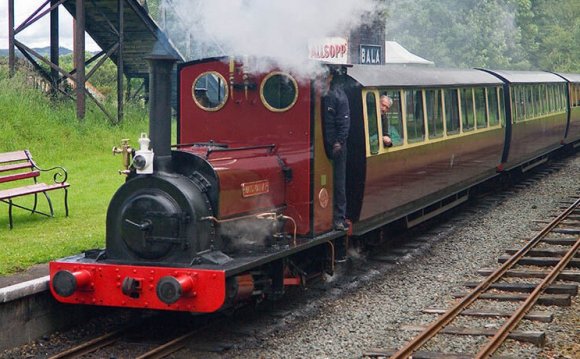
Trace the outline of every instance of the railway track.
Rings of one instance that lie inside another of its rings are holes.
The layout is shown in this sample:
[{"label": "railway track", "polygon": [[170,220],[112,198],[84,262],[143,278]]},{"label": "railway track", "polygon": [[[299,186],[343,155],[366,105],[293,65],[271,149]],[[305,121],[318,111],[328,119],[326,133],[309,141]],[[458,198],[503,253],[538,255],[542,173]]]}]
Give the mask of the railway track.
[{"label": "railway track", "polygon": [[[545,334],[540,331],[516,330],[522,319],[550,322],[551,317],[550,313],[529,311],[536,305],[553,305],[570,306],[571,298],[578,293],[578,284],[554,284],[559,280],[580,282],[580,271],[570,269],[580,268],[578,249],[580,245],[580,197],[565,203],[565,209],[543,228],[520,249],[507,251],[505,255],[497,259],[501,266],[494,270],[484,269],[479,273],[488,276],[481,283],[468,283],[467,287],[474,288],[468,293],[456,293],[453,297],[460,298],[451,309],[445,310],[434,308],[427,309],[423,312],[439,314],[439,318],[427,326],[406,326],[401,329],[422,332],[400,349],[369,350],[362,355],[367,358],[489,358],[509,339],[532,343],[541,347],[545,342]],[[464,335],[490,338],[481,341],[477,353],[448,353],[430,349],[436,347],[437,337],[444,335]],[[491,318],[495,321],[501,318],[501,325],[494,324],[481,328],[452,326],[456,322],[465,322],[465,318]],[[488,301],[517,303],[514,310],[486,310],[473,308],[484,307]]]},{"label": "railway track", "polygon": [[[67,359],[89,357],[129,357],[141,359],[153,359],[166,357],[180,350],[197,334],[210,327],[208,318],[190,318],[191,322],[186,325],[175,324],[170,333],[166,333],[166,329],[160,330],[160,322],[164,321],[163,316],[156,315],[120,329],[86,340],[81,343],[48,357],[52,359]],[[213,321],[212,325],[217,325],[221,322],[219,318]],[[158,335],[152,334],[151,330],[163,332]]]}]

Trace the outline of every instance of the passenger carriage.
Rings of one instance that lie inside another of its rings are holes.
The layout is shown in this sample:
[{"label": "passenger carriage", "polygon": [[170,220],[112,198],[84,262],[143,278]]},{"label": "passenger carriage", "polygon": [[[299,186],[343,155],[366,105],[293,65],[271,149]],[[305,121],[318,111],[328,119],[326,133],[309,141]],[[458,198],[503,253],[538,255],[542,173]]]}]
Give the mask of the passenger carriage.
[{"label": "passenger carriage", "polygon": [[566,81],[556,74],[540,71],[508,71],[486,70],[506,82],[506,114],[511,119],[507,124],[507,129],[504,154],[502,159],[503,169],[508,170],[521,165],[524,172],[548,160],[548,154],[561,146],[564,142],[568,118],[567,113]]},{"label": "passenger carriage", "polygon": [[[347,71],[353,83],[351,93],[353,119],[349,144],[348,179],[349,209],[348,214],[355,222],[355,233],[361,233],[381,226],[398,218],[405,218],[409,226],[413,225],[467,198],[467,189],[477,183],[496,175],[496,168],[501,162],[505,134],[503,98],[503,83],[492,75],[476,70],[460,70],[387,66],[377,67],[355,65]],[[391,125],[397,127],[403,141],[386,148],[381,140],[383,128],[378,103],[383,93],[393,98],[393,105],[387,115]]]},{"label": "passenger carriage", "polygon": [[566,134],[564,140],[565,144],[570,144],[576,148],[580,146],[580,75],[576,74],[560,73],[556,73],[567,81],[568,81],[567,93],[568,101],[568,125],[566,129]]}]

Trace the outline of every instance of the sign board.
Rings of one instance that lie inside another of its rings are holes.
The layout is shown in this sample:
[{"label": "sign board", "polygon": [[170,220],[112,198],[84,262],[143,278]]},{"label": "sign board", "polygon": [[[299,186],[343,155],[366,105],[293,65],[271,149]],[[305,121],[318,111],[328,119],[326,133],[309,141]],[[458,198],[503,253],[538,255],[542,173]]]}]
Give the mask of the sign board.
[{"label": "sign board", "polygon": [[319,60],[331,63],[342,64],[346,64],[348,59],[348,43],[347,39],[339,37],[328,37],[330,38],[316,39],[309,40],[308,48],[309,52],[309,59]]},{"label": "sign board", "polygon": [[360,64],[368,64],[377,65],[382,63],[381,46],[375,45],[364,45],[360,44]]},{"label": "sign board", "polygon": [[261,180],[259,181],[249,182],[241,184],[242,193],[242,197],[244,198],[256,196],[261,194],[265,194],[269,192],[269,180]]}]

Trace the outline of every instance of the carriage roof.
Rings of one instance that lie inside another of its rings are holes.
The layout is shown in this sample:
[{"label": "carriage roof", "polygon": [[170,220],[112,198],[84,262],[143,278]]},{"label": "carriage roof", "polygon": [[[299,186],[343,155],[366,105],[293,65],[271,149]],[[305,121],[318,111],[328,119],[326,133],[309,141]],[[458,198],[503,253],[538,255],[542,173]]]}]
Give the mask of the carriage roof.
[{"label": "carriage roof", "polygon": [[495,74],[504,79],[508,82],[513,84],[522,83],[530,84],[537,83],[562,83],[566,81],[563,78],[553,73],[542,71],[527,71],[505,70],[486,70],[485,71]]},{"label": "carriage roof", "polygon": [[348,68],[347,74],[364,87],[441,87],[464,86],[484,85],[488,86],[493,85],[501,85],[502,81],[490,74],[482,71],[471,69],[448,69],[429,67],[410,67],[387,65],[382,66],[362,65],[354,65]]}]

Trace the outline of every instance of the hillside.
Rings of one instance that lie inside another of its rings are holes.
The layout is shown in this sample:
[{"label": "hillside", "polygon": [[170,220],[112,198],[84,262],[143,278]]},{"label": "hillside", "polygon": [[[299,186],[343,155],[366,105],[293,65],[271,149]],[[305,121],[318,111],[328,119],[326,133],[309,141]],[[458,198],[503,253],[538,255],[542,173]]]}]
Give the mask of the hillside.
[{"label": "hillside", "polygon": [[[48,47],[37,48],[33,48],[33,50],[43,56],[49,57],[50,55],[50,47],[46,46]],[[59,52],[60,56],[67,55],[72,53],[72,50],[69,49],[64,47],[59,47]],[[9,54],[8,49],[0,49],[0,57],[7,57]],[[16,50],[16,56],[19,57],[23,57],[20,51]]]}]

